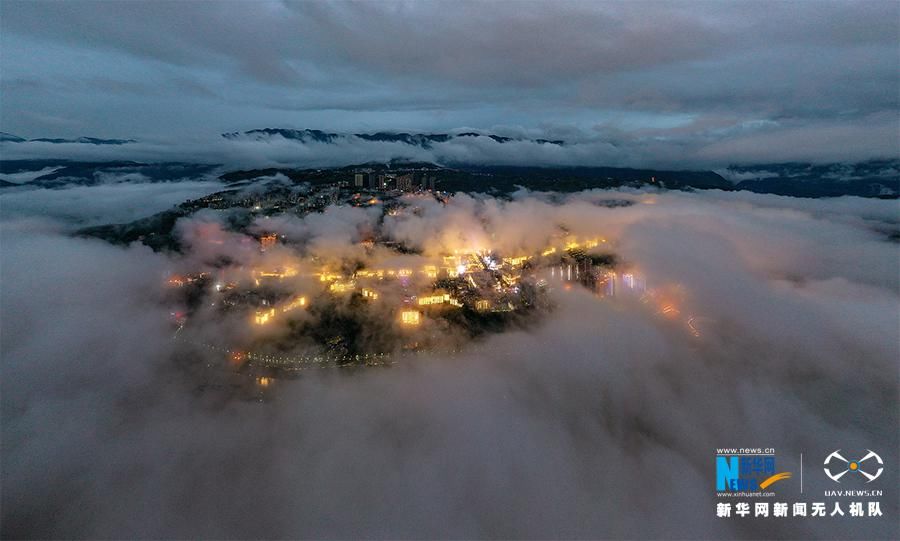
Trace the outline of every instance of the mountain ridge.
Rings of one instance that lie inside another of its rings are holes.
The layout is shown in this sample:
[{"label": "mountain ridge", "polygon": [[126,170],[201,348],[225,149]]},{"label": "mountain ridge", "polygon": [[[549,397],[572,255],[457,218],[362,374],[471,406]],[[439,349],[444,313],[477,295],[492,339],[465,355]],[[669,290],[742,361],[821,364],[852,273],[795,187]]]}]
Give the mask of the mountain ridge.
[{"label": "mountain ridge", "polygon": [[138,142],[133,139],[109,139],[89,137],[79,137],[74,139],[58,138],[38,138],[28,139],[12,134],[5,132],[0,132],[0,142],[20,143],[29,142],[42,142],[56,144],[72,143],[102,145],[122,145]]},{"label": "mountain ridge", "polygon": [[350,141],[354,138],[366,141],[375,142],[401,143],[426,149],[430,148],[436,143],[442,143],[465,137],[484,137],[501,144],[520,141],[561,146],[567,144],[562,140],[514,138],[470,131],[458,133],[414,133],[381,131],[373,133],[343,133],[326,132],[314,129],[266,128],[237,132],[229,132],[221,134],[223,138],[231,140],[248,140],[265,141],[276,137],[306,143],[313,142],[327,144],[332,144],[343,140]]}]

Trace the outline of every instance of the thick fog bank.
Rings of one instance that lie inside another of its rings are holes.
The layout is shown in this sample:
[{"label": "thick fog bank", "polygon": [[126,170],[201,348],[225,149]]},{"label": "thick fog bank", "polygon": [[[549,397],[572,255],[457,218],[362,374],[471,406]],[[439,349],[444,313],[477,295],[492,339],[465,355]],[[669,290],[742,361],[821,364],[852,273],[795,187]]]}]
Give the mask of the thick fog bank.
[{"label": "thick fog bank", "polygon": [[[900,289],[898,285],[897,202],[849,198],[813,201],[771,196],[714,192],[695,194],[591,191],[562,197],[521,192],[509,202],[459,195],[445,206],[420,200],[421,213],[384,222],[392,237],[427,251],[464,240],[518,249],[537,247],[553,227],[604,235],[617,256],[645,272],[648,282],[678,285],[686,309],[703,317],[702,335],[697,339],[634,299],[601,300],[577,287],[552,291],[556,309],[532,329],[509,331],[472,344],[460,356],[427,358],[386,369],[316,371],[292,381],[279,381],[271,402],[255,403],[197,391],[197,380],[173,361],[174,344],[161,284],[169,270],[184,261],[135,244],[126,248],[65,236],[64,227],[43,217],[14,215],[0,223],[0,295],[2,343],[2,532],[3,538],[515,538],[897,538],[898,356]],[[775,447],[780,470],[799,472],[799,454],[804,453],[804,494],[795,479],[776,484],[774,501],[824,501],[822,490],[834,488],[819,465],[833,449],[875,449],[884,459],[882,518],[716,519],[714,454],[719,447]],[[349,208],[279,222],[281,234],[292,235],[320,257],[353,255],[357,232],[375,217]],[[186,240],[203,219],[202,215],[180,224]],[[636,204],[608,209],[597,201],[624,198]]]}]

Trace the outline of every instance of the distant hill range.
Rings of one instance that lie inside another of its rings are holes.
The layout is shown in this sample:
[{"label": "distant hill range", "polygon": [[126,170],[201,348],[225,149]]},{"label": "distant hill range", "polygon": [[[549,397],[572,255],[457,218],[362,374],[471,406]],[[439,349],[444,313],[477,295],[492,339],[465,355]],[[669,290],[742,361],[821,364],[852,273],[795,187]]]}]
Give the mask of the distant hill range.
[{"label": "distant hill range", "polygon": [[[817,164],[796,162],[734,165],[718,171],[634,169],[597,166],[530,166],[528,149],[509,148],[513,155],[521,154],[522,166],[446,162],[441,166],[430,163],[411,163],[398,158],[384,162],[312,169],[301,161],[276,168],[247,169],[219,164],[130,161],[129,145],[136,140],[80,137],[74,139],[48,138],[28,139],[0,131],[0,143],[11,148],[25,143],[105,145],[122,146],[116,161],[79,161],[55,158],[35,159],[0,159],[0,189],[24,186],[54,188],[72,184],[89,185],[121,181],[131,182],[144,181],[157,182],[219,177],[224,182],[251,181],[262,176],[281,174],[296,182],[330,182],[348,179],[349,170],[393,170],[434,169],[439,189],[450,191],[511,191],[520,187],[544,191],[575,191],[580,189],[652,186],[668,189],[706,189],[739,190],[799,197],[823,197],[850,196],[893,198],[900,196],[900,159],[871,160],[866,162]],[[520,139],[476,132],[442,133],[398,133],[388,132],[344,134],[305,129],[266,128],[222,134],[225,139],[239,141],[294,141],[301,144],[313,143],[328,144],[371,142],[391,143],[425,149],[453,141],[482,140],[507,145],[524,142],[563,147],[570,145],[566,141],[545,139]]]},{"label": "distant hill range", "polygon": [[894,198],[900,194],[900,160],[872,160],[867,162],[848,163],[814,164],[797,162],[731,166],[721,173],[734,183],[736,189],[764,193],[802,197],[829,197],[847,195]]},{"label": "distant hill range", "polygon": [[352,134],[340,134],[308,129],[299,130],[293,129],[267,128],[238,132],[226,133],[221,136],[231,140],[245,140],[266,141],[276,138],[281,138],[306,143],[312,142],[329,144],[344,141],[350,142],[356,139],[373,142],[379,142],[400,143],[427,149],[436,143],[442,143],[463,138],[487,138],[499,143],[508,143],[516,141],[521,141],[562,146],[566,143],[561,140],[535,139],[519,139],[491,134],[485,134],[473,132],[467,132],[451,134],[444,133],[434,134],[379,132],[371,134],[360,133]]},{"label": "distant hill range", "polygon": [[397,172],[414,170],[425,171],[436,178],[438,190],[452,191],[508,193],[522,187],[532,190],[570,192],[594,188],[640,187],[644,186],[668,189],[716,189],[728,191],[740,190],[800,197],[832,197],[848,195],[865,197],[896,198],[900,195],[900,160],[884,160],[850,164],[809,164],[793,163],[735,166],[719,171],[662,170],[597,167],[471,166],[443,167],[432,163],[395,160],[386,163],[376,162],[329,168],[280,167],[259,169],[229,168],[221,165],[171,162],[147,163],[131,161],[105,161],[93,162],[52,159],[48,160],[0,160],[0,189],[24,186],[60,189],[69,185],[93,185],[114,182],[167,182],[217,178],[226,184],[255,181],[280,174],[294,182],[316,184],[351,180],[355,171]]},{"label": "distant hill range", "polygon": [[[173,182],[203,179],[219,166],[208,164],[200,164],[173,162],[145,163],[130,161],[101,161],[95,162],[49,159],[47,160],[0,160],[0,188],[24,186],[47,188],[62,188],[72,185],[94,185],[118,182]],[[15,182],[9,180],[24,175],[28,180]]]},{"label": "distant hill range", "polygon": [[52,138],[42,138],[28,139],[4,132],[0,132],[0,142],[24,143],[25,142],[41,142],[57,144],[70,143],[101,145],[122,145],[136,142],[136,140],[130,139],[105,139],[89,137],[81,137],[74,139]]}]

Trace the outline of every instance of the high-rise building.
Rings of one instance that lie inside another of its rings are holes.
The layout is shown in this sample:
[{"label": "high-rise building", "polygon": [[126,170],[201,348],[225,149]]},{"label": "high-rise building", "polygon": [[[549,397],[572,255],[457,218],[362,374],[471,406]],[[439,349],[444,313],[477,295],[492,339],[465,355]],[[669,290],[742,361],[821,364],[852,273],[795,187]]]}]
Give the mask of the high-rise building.
[{"label": "high-rise building", "polygon": [[413,174],[405,174],[397,177],[396,182],[397,182],[396,186],[398,190],[405,191],[412,191],[412,186]]},{"label": "high-rise building", "polygon": [[367,175],[363,173],[356,173],[354,176],[354,186],[359,188],[364,187],[367,179]]}]

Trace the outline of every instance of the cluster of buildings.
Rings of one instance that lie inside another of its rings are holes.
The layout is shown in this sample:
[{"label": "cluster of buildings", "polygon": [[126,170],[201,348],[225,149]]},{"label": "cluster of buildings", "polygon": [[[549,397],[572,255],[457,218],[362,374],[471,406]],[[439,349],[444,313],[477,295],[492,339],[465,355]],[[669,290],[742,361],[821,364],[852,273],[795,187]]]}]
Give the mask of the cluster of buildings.
[{"label": "cluster of buildings", "polygon": [[[421,352],[444,347],[443,333],[456,324],[477,325],[489,331],[500,329],[509,316],[529,314],[530,309],[548,305],[546,293],[550,288],[584,287],[600,298],[625,297],[644,304],[673,323],[684,326],[692,336],[699,337],[707,320],[682,313],[685,293],[681,287],[648,288],[645,277],[635,269],[619,266],[611,255],[596,255],[604,250],[590,250],[606,242],[603,238],[580,239],[559,237],[553,245],[534,253],[502,254],[492,250],[456,251],[433,257],[416,268],[373,264],[360,268],[315,266],[314,261],[298,261],[274,268],[256,268],[242,271],[242,278],[227,282],[226,270],[168,277],[167,284],[189,298],[202,291],[200,305],[245,317],[250,328],[298,329],[297,325],[279,326],[287,321],[311,321],[321,316],[321,309],[331,310],[336,300],[343,310],[359,310],[360,325],[383,329],[385,324],[395,329],[387,333],[395,342],[396,352]],[[390,364],[391,348],[381,351],[340,348],[332,349],[324,340],[314,352],[285,356],[270,352],[279,350],[266,341],[283,339],[284,332],[252,332],[252,343],[224,338],[218,348],[229,354],[228,366],[240,371],[246,366],[259,387],[267,387],[275,378],[299,370],[349,363],[377,366]],[[276,234],[259,235],[259,250],[267,252],[281,241]],[[179,331],[186,325],[191,307],[171,313]],[[296,315],[318,305],[319,316],[297,319]],[[369,333],[351,325],[346,332]],[[376,323],[371,317],[389,318]]]},{"label": "cluster of buildings", "polygon": [[354,173],[352,184],[354,188],[380,191],[395,190],[403,192],[409,192],[421,190],[435,191],[436,176],[427,170],[421,171],[417,170],[398,173],[362,170]]},{"label": "cluster of buildings", "polygon": [[[415,269],[374,265],[352,271],[323,267],[314,272],[301,273],[298,269],[311,266],[298,261],[296,266],[251,269],[248,281],[242,284],[226,281],[224,271],[212,288],[221,297],[210,304],[224,310],[248,310],[252,325],[267,326],[281,318],[283,314],[308,307],[320,295],[343,297],[357,295],[365,303],[394,303],[388,310],[397,314],[397,324],[403,327],[417,327],[431,318],[442,318],[449,309],[485,314],[523,311],[538,305],[545,287],[552,282],[579,283],[603,296],[611,296],[623,289],[638,291],[646,287],[633,273],[615,274],[606,261],[595,261],[583,251],[606,241],[598,238],[579,241],[570,238],[539,253],[503,255],[491,250],[459,251],[444,254]],[[272,249],[280,240],[276,234],[267,233],[259,236],[260,251],[265,252]],[[168,285],[182,286],[187,283],[185,277],[173,276]],[[202,276],[207,287],[214,281],[205,272]],[[308,291],[299,292],[292,289],[301,282]],[[319,285],[310,290],[312,282]]]},{"label": "cluster of buildings", "polygon": [[[178,206],[187,211],[194,211],[206,208],[218,210],[224,210],[234,208],[281,210],[288,210],[294,208],[312,209],[316,201],[316,197],[310,197],[317,194],[308,194],[301,191],[279,186],[251,193],[246,193],[238,189],[232,189],[214,193],[197,199],[187,201]],[[321,192],[328,192],[331,186],[323,186]]]},{"label": "cluster of buildings", "polygon": [[[480,317],[489,317],[491,321],[501,321],[505,314],[524,313],[543,304],[547,288],[580,286],[593,292],[599,297],[629,296],[658,305],[658,312],[667,317],[679,317],[679,294],[648,288],[645,278],[635,270],[623,268],[601,247],[607,241],[601,237],[579,238],[562,233],[545,249],[531,253],[505,254],[492,250],[459,250],[433,257],[417,268],[381,265],[322,267],[312,261],[298,261],[274,268],[257,268],[240,271],[241,279],[227,281],[224,270],[216,274],[173,275],[167,279],[168,286],[194,292],[184,297],[202,297],[205,304],[218,310],[247,315],[250,327],[273,327],[277,322],[294,318],[294,312],[306,310],[322,301],[331,302],[341,297],[350,301],[346,306],[370,305],[379,309],[365,313],[392,314],[393,324],[403,336],[411,337],[434,331],[433,321],[459,321],[452,313],[462,313],[464,321],[477,323]],[[355,172],[353,184],[375,182],[381,192],[367,194],[345,185],[325,187],[308,195],[307,199],[325,194],[345,194],[351,204],[360,205],[384,204],[386,214],[392,209],[392,194],[384,188],[389,180],[402,188],[415,181],[418,186],[429,181],[426,175],[405,174],[392,176],[370,172]],[[277,234],[265,233],[258,236],[259,250],[265,254],[283,241]],[[390,240],[368,238],[363,244],[393,246]],[[182,327],[191,307],[177,313]],[[690,319],[689,328],[696,337],[699,332]]]},{"label": "cluster of buildings", "polygon": [[625,295],[633,295],[640,296],[647,292],[646,277],[634,271],[617,272],[608,265],[586,258],[562,257],[559,263],[549,266],[549,280],[566,284],[576,283],[593,292],[600,297],[613,297]]},{"label": "cluster of buildings", "polygon": [[349,179],[292,186],[277,182],[255,184],[249,191],[244,187],[236,187],[182,203],[179,207],[184,211],[191,212],[206,208],[219,210],[242,208],[269,214],[284,212],[293,212],[299,215],[320,211],[331,205],[342,204],[357,206],[367,206],[384,202],[389,203],[406,193],[421,191],[435,192],[436,176],[433,170],[386,170],[359,169],[349,173]]},{"label": "cluster of buildings", "polygon": [[[324,268],[306,277],[305,283],[318,283],[318,290],[306,292],[311,298],[320,295],[343,297],[357,295],[366,303],[396,302],[397,323],[405,327],[418,326],[432,316],[441,317],[444,310],[465,309],[483,313],[516,311],[533,306],[537,299],[537,277],[523,275],[523,268],[528,258],[500,258],[488,253],[445,254],[441,260],[417,269],[380,266],[359,269],[351,273]],[[248,304],[259,303],[251,318],[254,325],[267,325],[276,320],[279,314],[308,305],[306,295],[296,294],[288,299],[277,294],[261,297],[248,293],[235,293]],[[296,269],[288,267],[273,269],[256,269],[252,271],[253,289],[289,289],[290,278],[298,275]]]}]

